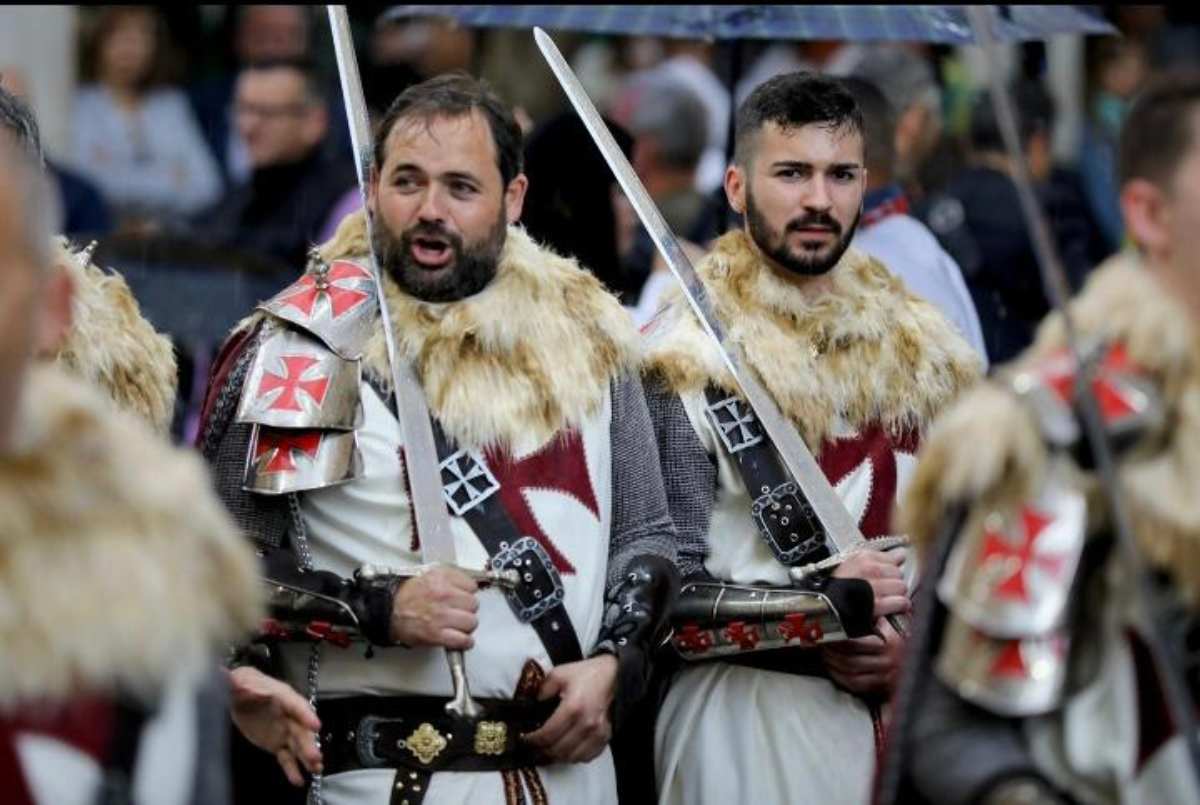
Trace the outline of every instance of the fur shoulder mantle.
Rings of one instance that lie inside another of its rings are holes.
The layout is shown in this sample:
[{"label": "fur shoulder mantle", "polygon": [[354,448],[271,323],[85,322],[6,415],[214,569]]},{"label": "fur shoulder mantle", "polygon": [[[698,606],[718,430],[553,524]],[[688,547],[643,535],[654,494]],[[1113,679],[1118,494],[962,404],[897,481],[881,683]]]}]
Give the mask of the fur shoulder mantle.
[{"label": "fur shoulder mantle", "polygon": [[[1174,575],[1193,604],[1200,603],[1200,499],[1195,495],[1194,480],[1200,472],[1200,337],[1188,314],[1130,252],[1111,258],[1091,275],[1081,295],[1071,303],[1072,317],[1081,336],[1122,343],[1131,362],[1151,380],[1161,395],[1168,426],[1160,443],[1127,455],[1119,468],[1139,543],[1154,564]],[[963,397],[930,431],[915,478],[901,510],[905,527],[917,539],[931,535],[942,510],[953,500],[981,500],[997,504],[1020,502],[1036,488],[1047,465],[1047,453],[1032,415],[998,382],[989,382]],[[1000,376],[1041,361],[1067,344],[1062,316],[1052,314],[1040,326],[1034,345]],[[1089,519],[1094,527],[1107,523],[1106,505],[1089,475],[1077,479],[1089,497]]]},{"label": "fur shoulder mantle", "polygon": [[[579,425],[602,406],[612,380],[638,371],[639,339],[630,316],[594,276],[579,267],[575,260],[560,256],[534,242],[520,227],[509,227],[496,279],[477,295],[451,303],[425,303],[406,295],[390,282],[384,282],[399,349],[414,364],[421,378],[431,410],[449,434],[461,445],[476,447],[495,444],[521,452],[543,444],[564,427]],[[345,219],[332,240],[320,249],[326,261],[367,254],[364,218],[360,212]],[[365,366],[385,387],[390,385],[383,334],[379,330],[363,351]]]},{"label": "fur shoulder mantle", "polygon": [[72,253],[61,238],[57,246],[57,260],[69,273],[74,284],[73,322],[56,360],[72,373],[100,386],[122,408],[139,415],[164,435],[169,428],[174,411],[177,379],[175,354],[170,339],[156,331],[141,314],[138,304],[125,280],[120,275],[107,273],[88,261],[84,264],[86,252]]},{"label": "fur shoulder mantle", "polygon": [[[932,306],[912,294],[878,262],[851,247],[831,273],[832,287],[811,299],[767,266],[746,234],[737,230],[722,237],[698,268],[730,337],[809,445],[820,445],[830,436],[839,417],[856,430],[876,420],[893,431],[923,427],[943,406],[980,376],[980,361],[964,340]],[[676,287],[666,308],[649,328],[646,367],[676,393],[698,391],[711,382],[732,392],[737,390],[716,349]]]},{"label": "fur shoulder mantle", "polygon": [[174,673],[210,664],[222,643],[236,641],[256,626],[260,604],[256,562],[252,552],[215,497],[200,457],[167,445],[141,422],[120,411],[93,389],[51,366],[32,370],[14,432],[16,443],[0,459],[0,627],[0,707],[33,700],[59,698],[83,689],[151,692]]}]

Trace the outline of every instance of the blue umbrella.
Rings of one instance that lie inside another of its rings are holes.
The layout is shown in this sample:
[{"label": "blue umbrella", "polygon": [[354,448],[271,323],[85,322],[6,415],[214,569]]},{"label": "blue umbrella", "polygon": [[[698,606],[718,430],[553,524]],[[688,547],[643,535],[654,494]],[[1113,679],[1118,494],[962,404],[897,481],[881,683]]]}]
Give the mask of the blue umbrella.
[{"label": "blue umbrella", "polygon": [[[975,41],[962,6],[847,5],[837,6],[789,5],[399,5],[386,12],[385,19],[419,16],[450,17],[469,27],[543,28],[609,34],[629,34],[716,40],[747,39],[879,41],[917,41],[964,45]],[[997,38],[1012,41],[1034,40],[1061,33],[1106,34],[1115,31],[1093,6],[1028,6],[1002,6]]]}]

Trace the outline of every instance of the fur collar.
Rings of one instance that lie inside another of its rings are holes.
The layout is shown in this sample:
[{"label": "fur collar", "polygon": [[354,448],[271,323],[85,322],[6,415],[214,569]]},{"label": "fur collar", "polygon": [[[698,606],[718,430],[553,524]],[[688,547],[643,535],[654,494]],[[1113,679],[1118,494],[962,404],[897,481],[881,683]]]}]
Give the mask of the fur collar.
[{"label": "fur collar", "polygon": [[[570,260],[538,245],[520,227],[509,228],[496,279],[477,295],[454,303],[434,304],[413,299],[388,280],[385,286],[399,351],[417,367],[431,410],[451,437],[464,447],[502,446],[521,453],[545,443],[564,427],[577,426],[597,411],[606,398],[611,381],[637,369],[638,337],[629,315],[595,277]],[[324,260],[361,256],[368,251],[364,218],[360,212],[345,219],[332,240],[320,249]],[[378,329],[364,350],[364,366],[386,387],[391,387],[383,331]]]},{"label": "fur collar", "polygon": [[[1192,603],[1200,603],[1200,498],[1195,494],[1194,479],[1200,476],[1200,339],[1189,315],[1140,264],[1137,255],[1127,252],[1111,258],[1093,273],[1080,296],[1070,306],[1079,334],[1123,342],[1131,361],[1149,375],[1160,391],[1167,421],[1163,442],[1127,455],[1120,466],[1139,545],[1155,565],[1173,574]],[[921,462],[902,509],[903,524],[916,540],[932,536],[941,512],[952,500],[984,500],[986,504],[1012,504],[1024,499],[1037,486],[1047,465],[1047,454],[1033,417],[997,384],[989,383],[966,396],[931,430],[921,457]],[[1014,363],[1014,369],[1034,363],[1066,345],[1065,331],[1061,317],[1054,313],[1040,326],[1034,345]],[[1089,523],[1100,528],[1107,522],[1107,506],[1090,475],[1077,479],[1089,499]]]},{"label": "fur collar", "polygon": [[257,625],[260,602],[255,558],[213,493],[203,463],[193,453],[169,447],[136,418],[114,410],[98,391],[50,366],[31,370],[15,432],[17,443],[0,458],[0,697],[0,707],[66,696],[81,689],[107,691],[116,686],[148,695],[180,669],[205,669],[223,642],[240,639]]},{"label": "fur collar", "polygon": [[[966,343],[932,306],[908,292],[881,264],[851,247],[831,273],[832,289],[811,300],[766,265],[746,233],[737,231],[724,235],[697,268],[732,341],[736,343],[784,413],[797,426],[808,445],[821,445],[831,434],[839,417],[856,430],[876,420],[893,431],[924,426],[952,397],[979,377],[980,362]],[[737,389],[716,348],[688,307],[680,289],[673,288],[667,307],[649,328],[647,366],[675,393],[696,392],[711,381],[731,392]]]},{"label": "fur collar", "polygon": [[89,262],[84,266],[83,253],[70,252],[64,239],[56,244],[58,265],[69,273],[74,285],[72,325],[55,359],[70,372],[100,387],[122,408],[141,416],[161,433],[167,433],[174,413],[177,379],[176,359],[170,339],[156,331],[140,313],[138,303],[121,275],[107,273]]}]

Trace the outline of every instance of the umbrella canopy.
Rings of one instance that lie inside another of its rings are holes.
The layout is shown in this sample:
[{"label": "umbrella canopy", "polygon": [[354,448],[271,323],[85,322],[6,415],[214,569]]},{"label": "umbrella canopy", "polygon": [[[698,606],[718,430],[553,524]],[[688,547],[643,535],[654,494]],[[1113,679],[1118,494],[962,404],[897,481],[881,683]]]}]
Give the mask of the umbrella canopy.
[{"label": "umbrella canopy", "polygon": [[[385,19],[421,16],[450,17],[469,27],[543,28],[609,34],[643,35],[712,40],[751,39],[790,40],[914,41],[967,45],[975,41],[963,6],[842,5],[838,6],[782,5],[400,5],[386,12]],[[1032,40],[1063,33],[1106,34],[1116,31],[1093,6],[1028,6],[1001,6],[996,37],[1008,41]]]}]

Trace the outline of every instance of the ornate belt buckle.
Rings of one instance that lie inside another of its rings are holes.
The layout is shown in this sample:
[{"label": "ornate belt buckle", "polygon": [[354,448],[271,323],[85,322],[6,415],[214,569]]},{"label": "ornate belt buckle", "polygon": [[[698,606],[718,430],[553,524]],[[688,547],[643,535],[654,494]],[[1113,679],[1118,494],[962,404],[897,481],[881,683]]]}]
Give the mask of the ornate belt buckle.
[{"label": "ornate belt buckle", "polygon": [[789,480],[772,489],[764,485],[752,506],[752,516],[772,551],[781,563],[791,565],[825,548],[824,531],[807,501],[800,495],[798,485]]},{"label": "ornate belt buckle", "polygon": [[520,574],[521,582],[515,590],[506,591],[506,597],[518,620],[524,623],[532,622],[563,602],[565,591],[561,577],[543,546],[535,538],[524,536],[511,545],[501,542],[501,550],[490,559],[490,567],[495,571],[515,570]]},{"label": "ornate belt buckle", "polygon": [[428,765],[436,759],[448,744],[447,739],[442,735],[428,722],[424,722],[404,740],[405,747],[424,765]]},{"label": "ornate belt buckle", "polygon": [[477,724],[474,740],[474,752],[479,755],[501,755],[504,751],[507,740],[507,726],[504,722],[482,721]]},{"label": "ornate belt buckle", "polygon": [[379,737],[378,728],[383,723],[400,723],[403,719],[390,719],[374,716],[367,716],[360,720],[355,739],[355,747],[359,762],[363,766],[368,768],[383,767],[392,762],[378,755],[375,751],[375,744]]}]

